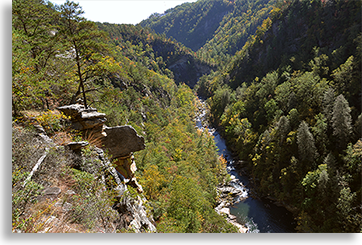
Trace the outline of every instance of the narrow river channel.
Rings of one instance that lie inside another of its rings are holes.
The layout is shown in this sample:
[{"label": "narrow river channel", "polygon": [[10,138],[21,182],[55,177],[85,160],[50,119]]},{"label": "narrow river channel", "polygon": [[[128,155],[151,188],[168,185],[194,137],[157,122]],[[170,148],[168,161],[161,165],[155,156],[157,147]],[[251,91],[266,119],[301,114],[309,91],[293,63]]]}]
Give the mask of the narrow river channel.
[{"label": "narrow river channel", "polygon": [[[222,154],[227,161],[227,169],[229,174],[235,176],[235,178],[240,180],[243,186],[234,186],[243,190],[243,195],[246,199],[235,204],[234,206],[230,207],[230,213],[236,216],[238,223],[243,224],[249,228],[249,232],[254,233],[290,233],[295,232],[296,223],[291,212],[284,208],[276,205],[270,200],[263,198],[254,198],[248,194],[251,192],[250,185],[250,181],[248,176],[238,173],[235,168],[234,164],[234,160],[232,156],[232,152],[229,151],[225,143],[225,141],[217,131],[212,128],[208,128],[209,132],[214,136],[214,140],[218,149],[219,156]],[[206,111],[202,110],[196,121],[196,125],[198,128],[205,129],[203,123],[205,120],[205,115]],[[201,102],[202,104],[206,102]]]}]

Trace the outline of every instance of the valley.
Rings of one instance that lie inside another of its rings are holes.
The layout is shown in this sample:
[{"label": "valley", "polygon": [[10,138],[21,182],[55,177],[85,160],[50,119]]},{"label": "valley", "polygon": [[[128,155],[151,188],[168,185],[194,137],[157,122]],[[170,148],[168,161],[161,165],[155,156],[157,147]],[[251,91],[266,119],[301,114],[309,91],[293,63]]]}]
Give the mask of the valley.
[{"label": "valley", "polygon": [[[82,6],[70,1],[58,6],[44,0],[13,0],[12,32],[12,126],[13,232],[94,232],[225,233],[240,232],[240,228],[229,222],[231,218],[252,232],[303,232],[354,233],[361,232],[362,115],[361,110],[361,2],[336,0],[297,1],[201,0],[180,5],[161,14],[154,14],[137,25],[101,23],[89,21],[82,17]],[[106,143],[108,129],[130,127],[144,145],[134,152],[119,156],[114,153],[126,149],[126,145]],[[220,207],[220,187],[231,185],[239,179],[240,202]],[[60,112],[65,105],[83,109],[77,115]],[[47,200],[45,192],[51,187],[61,191]],[[82,147],[70,153],[67,147],[74,144]],[[37,163],[42,164],[35,174],[32,170]],[[200,119],[200,98],[204,109]],[[86,125],[97,125],[90,130]]]}]

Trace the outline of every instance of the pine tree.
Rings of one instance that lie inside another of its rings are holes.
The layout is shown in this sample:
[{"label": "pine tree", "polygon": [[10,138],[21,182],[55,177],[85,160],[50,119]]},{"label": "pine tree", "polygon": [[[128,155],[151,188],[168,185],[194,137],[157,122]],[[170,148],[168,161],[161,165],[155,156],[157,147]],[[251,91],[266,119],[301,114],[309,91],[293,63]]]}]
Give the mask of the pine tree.
[{"label": "pine tree", "polygon": [[323,113],[325,116],[327,120],[327,122],[330,122],[333,114],[333,106],[335,99],[335,93],[334,89],[330,87],[324,94],[323,101]]},{"label": "pine tree", "polygon": [[279,143],[281,146],[284,142],[288,133],[290,132],[290,124],[289,119],[285,116],[281,116],[279,120],[277,126],[277,134],[279,139]]},{"label": "pine tree", "polygon": [[305,121],[302,121],[299,126],[297,134],[297,140],[299,156],[299,160],[303,163],[304,163],[303,168],[304,171],[308,170],[308,168],[312,167],[315,159],[317,157],[317,153],[315,145],[315,141],[313,136],[311,132],[309,131],[309,127]]},{"label": "pine tree", "polygon": [[348,103],[344,97],[343,95],[339,95],[336,99],[333,109],[333,113],[331,121],[332,121],[333,134],[336,138],[336,144],[337,148],[341,150],[345,149],[348,142],[350,138],[352,129],[351,123],[352,119],[350,114],[351,110]]},{"label": "pine tree", "polygon": [[105,33],[98,30],[95,23],[87,20],[81,16],[84,12],[78,3],[71,2],[67,0],[67,2],[60,6],[61,20],[61,27],[60,32],[68,43],[69,50],[74,54],[70,56],[74,61],[76,65],[76,76],[79,82],[79,86],[77,91],[72,100],[73,104],[82,91],[83,97],[83,102],[86,108],[88,107],[87,103],[85,86],[87,81],[97,76],[100,72],[96,65],[102,58],[102,53],[105,49],[105,45],[100,42],[100,38],[105,38]]},{"label": "pine tree", "polygon": [[58,18],[57,12],[49,6],[45,5],[45,1],[41,0],[14,0],[12,7],[12,22],[13,26],[12,51],[13,56],[12,69],[12,76],[13,80],[12,89],[12,102],[14,115],[17,115],[20,110],[31,107],[36,108],[43,104],[43,109],[46,105],[49,110],[49,104],[47,98],[53,93],[49,83],[54,80],[52,68],[55,65],[52,63],[54,56],[59,49],[58,35],[56,35],[58,27],[54,24]]}]

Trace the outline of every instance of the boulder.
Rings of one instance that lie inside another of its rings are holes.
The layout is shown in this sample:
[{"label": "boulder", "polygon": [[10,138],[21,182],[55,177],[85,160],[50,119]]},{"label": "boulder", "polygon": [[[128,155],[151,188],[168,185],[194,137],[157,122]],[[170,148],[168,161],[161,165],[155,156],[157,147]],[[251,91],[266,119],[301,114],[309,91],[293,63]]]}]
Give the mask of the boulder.
[{"label": "boulder", "polygon": [[53,196],[57,196],[61,193],[61,189],[58,187],[49,187],[45,189],[44,188],[43,195],[46,196],[50,195]]},{"label": "boulder", "polygon": [[65,147],[65,149],[69,149],[74,153],[74,157],[72,159],[72,167],[79,169],[82,164],[82,154],[81,150],[90,143],[86,142],[88,141],[80,141],[78,142],[72,142],[68,143]]},{"label": "boulder", "polygon": [[67,146],[73,151],[76,151],[81,149],[89,144],[88,142],[84,141],[81,141],[77,142],[71,142],[66,145]]},{"label": "boulder", "polygon": [[42,192],[41,195],[37,196],[37,198],[35,198],[39,201],[42,201],[46,199],[50,199],[53,200],[58,197],[58,196],[61,192],[61,189],[58,187],[47,187],[49,188],[45,188]]},{"label": "boulder", "polygon": [[[138,135],[135,129],[131,126],[127,125],[123,126],[109,127],[103,126],[106,120],[106,116],[104,113],[100,113],[94,108],[86,108],[81,104],[73,104],[59,107],[58,109],[71,118],[73,129],[80,130],[92,133],[95,138],[99,138],[101,142],[100,148],[107,150],[114,160],[114,158],[129,156],[133,152],[145,149],[144,138]],[[78,145],[69,145],[70,148],[78,147]]]},{"label": "boulder", "polygon": [[107,127],[104,128],[104,132],[106,133],[106,137],[102,139],[103,146],[100,148],[107,149],[109,153],[113,159],[115,158],[129,156],[132,152],[139,151],[145,149],[144,137],[138,135],[135,129],[132,126],[126,125],[125,126]]},{"label": "boulder", "polygon": [[85,108],[84,105],[78,104],[73,104],[64,106],[56,108],[61,111],[67,116],[71,118],[73,128],[77,130],[84,130],[98,127],[102,127],[106,120],[106,114],[97,112],[97,109],[93,108]]},{"label": "boulder", "polygon": [[154,222],[153,218],[148,215],[144,204],[147,200],[138,196],[138,198],[132,198],[126,196],[126,197],[122,198],[118,203],[113,206],[118,211],[120,215],[117,224],[117,229],[121,230],[122,229],[127,229],[132,228],[135,233],[146,232],[152,233],[157,231]]}]

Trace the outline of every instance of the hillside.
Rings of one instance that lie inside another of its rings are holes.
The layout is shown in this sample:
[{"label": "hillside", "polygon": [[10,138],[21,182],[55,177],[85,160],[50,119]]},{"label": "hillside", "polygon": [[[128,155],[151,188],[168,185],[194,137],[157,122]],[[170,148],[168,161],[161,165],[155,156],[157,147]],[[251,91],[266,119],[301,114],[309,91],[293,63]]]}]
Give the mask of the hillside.
[{"label": "hillside", "polygon": [[109,35],[112,43],[119,47],[122,51],[122,55],[126,56],[133,61],[141,63],[144,66],[159,73],[167,75],[171,78],[174,79],[177,84],[184,83],[193,88],[194,86],[202,75],[209,74],[211,70],[215,70],[215,67],[197,58],[194,52],[172,38],[168,38],[163,35],[159,35],[146,29],[139,26],[127,25],[120,25],[104,23],[97,23],[100,30],[106,31]]},{"label": "hillside", "polygon": [[[274,8],[269,18],[264,21],[255,34],[249,37],[248,41],[243,48],[238,52],[234,58],[233,66],[229,71],[232,75],[232,87],[235,88],[244,82],[253,80],[256,76],[261,77],[271,70],[284,69],[288,66],[293,70],[303,70],[310,69],[309,61],[315,57],[324,54],[328,56],[328,60],[323,61],[330,67],[329,72],[335,69],[343,63],[350,55],[358,55],[356,49],[359,43],[357,38],[360,34],[361,21],[361,16],[360,3],[355,1],[348,2],[338,1],[334,3],[330,2],[321,3],[323,2],[306,3],[302,1],[297,1],[284,5],[282,9]],[[318,49],[317,53],[314,48]]]},{"label": "hillside", "polygon": [[167,11],[163,15],[155,14],[140,23],[140,26],[149,27],[156,31],[157,33],[164,34],[168,37],[172,37],[193,50],[196,51],[212,38],[222,19],[226,15],[232,10],[232,6],[226,1],[198,1],[194,3],[185,3]]},{"label": "hillside", "polygon": [[[361,56],[362,34],[360,1],[330,0],[300,1],[252,0],[201,0],[180,5],[161,14],[155,14],[135,26],[93,22],[83,19],[81,6],[71,1],[57,7],[43,0],[14,0],[13,4],[12,49],[12,195],[12,232],[159,232],[163,233],[238,232],[238,228],[228,222],[226,216],[216,211],[220,204],[230,203],[232,192],[220,193],[218,187],[228,185],[231,179],[226,167],[230,163],[223,156],[219,157],[213,135],[194,126],[199,113],[206,113],[209,122],[225,140],[239,168],[250,177],[250,187],[255,188],[256,198],[267,199],[290,210],[296,221],[296,232],[361,232],[361,173],[362,169]],[[207,105],[203,105],[197,97],[205,99]],[[223,195],[230,199],[221,200]]]},{"label": "hillside", "polygon": [[254,35],[249,36],[243,48],[232,57],[232,61],[216,72],[201,78],[197,86],[198,94],[207,98],[210,106],[210,118],[214,125],[220,128],[230,147],[243,160],[260,194],[292,208],[298,222],[298,230],[302,232],[359,232],[361,220],[361,130],[361,3],[356,1],[290,1],[280,8],[274,8],[270,15],[257,30]]},{"label": "hillside", "polygon": [[217,65],[221,65],[229,60],[235,53],[243,47],[249,36],[254,34],[256,30],[268,16],[273,7],[278,2],[273,0],[251,1],[238,0],[234,1],[217,0],[211,1],[202,0],[194,3],[187,3],[176,7],[167,11],[162,15],[154,15],[140,23],[141,26],[148,27],[160,34],[164,34],[168,37],[172,37],[186,46],[197,52],[198,56],[209,63]]},{"label": "hillside", "polygon": [[[196,130],[194,119],[198,110],[196,96],[186,84],[176,84],[172,70],[172,63],[187,58],[185,62],[194,60],[187,49],[172,41],[156,36],[138,27],[122,26],[109,33],[99,30],[97,24],[82,17],[81,5],[69,1],[59,7],[41,0],[13,0],[12,66],[12,231],[17,233],[62,232],[107,233],[132,232],[238,232],[237,228],[214,210],[219,196],[215,186],[228,182],[228,176],[223,161],[218,157],[214,142],[209,134]],[[121,30],[124,38],[117,40],[109,36]],[[170,52],[176,52],[175,59],[171,63],[165,58]],[[155,40],[143,43],[135,40],[146,40],[145,35]],[[165,50],[161,49],[161,45],[170,48]]]}]

